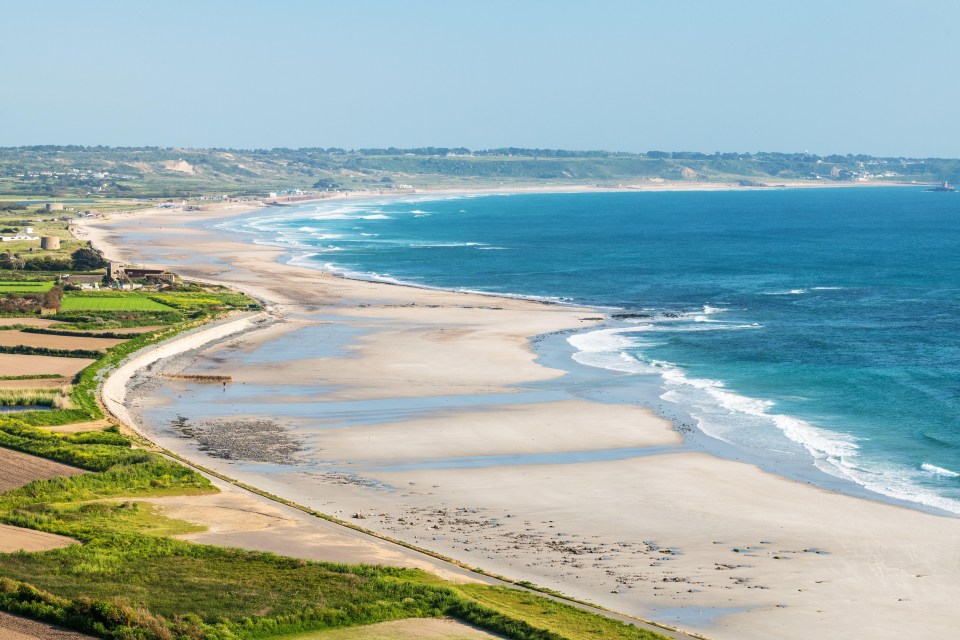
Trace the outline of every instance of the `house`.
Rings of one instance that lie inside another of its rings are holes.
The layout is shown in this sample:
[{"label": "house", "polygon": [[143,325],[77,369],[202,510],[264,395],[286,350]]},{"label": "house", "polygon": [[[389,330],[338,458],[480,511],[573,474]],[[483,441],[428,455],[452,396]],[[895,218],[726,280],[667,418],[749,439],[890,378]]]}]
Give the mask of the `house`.
[{"label": "house", "polygon": [[87,290],[99,290],[104,277],[100,275],[91,275],[65,274],[60,277],[61,282],[66,285],[78,286],[82,289]]}]

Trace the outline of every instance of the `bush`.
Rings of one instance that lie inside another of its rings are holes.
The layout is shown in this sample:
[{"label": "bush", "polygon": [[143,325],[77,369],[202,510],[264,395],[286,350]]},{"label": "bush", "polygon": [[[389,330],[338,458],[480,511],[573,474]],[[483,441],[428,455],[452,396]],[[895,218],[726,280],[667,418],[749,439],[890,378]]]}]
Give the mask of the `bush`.
[{"label": "bush", "polygon": [[73,262],[68,259],[60,259],[48,256],[36,258],[25,260],[23,268],[26,271],[61,272],[73,269]]}]

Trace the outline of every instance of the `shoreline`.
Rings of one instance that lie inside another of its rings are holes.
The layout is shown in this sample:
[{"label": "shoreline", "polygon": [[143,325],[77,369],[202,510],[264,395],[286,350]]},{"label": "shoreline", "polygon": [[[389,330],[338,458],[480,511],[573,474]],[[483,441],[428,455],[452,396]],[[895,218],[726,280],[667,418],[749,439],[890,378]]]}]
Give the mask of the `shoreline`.
[{"label": "shoreline", "polygon": [[[457,293],[412,288],[408,291],[396,291],[397,287],[384,287],[384,283],[372,283],[360,280],[352,280],[311,269],[309,274],[303,273],[303,268],[280,264],[274,264],[266,271],[273,275],[264,276],[263,271],[252,281],[241,277],[240,282],[255,287],[250,292],[261,298],[271,300],[274,307],[282,313],[293,313],[312,300],[322,302],[321,306],[342,322],[352,318],[361,322],[372,320],[382,332],[382,323],[398,322],[407,327],[415,327],[424,321],[431,322],[426,316],[432,313],[425,308],[427,303],[416,307],[391,308],[389,304],[399,298],[405,299],[414,298],[416,302],[438,303],[445,308],[448,317],[438,319],[447,326],[465,323],[469,326],[486,326],[486,322],[498,322],[494,312],[483,312],[481,307],[489,307],[490,296],[483,296],[484,304],[480,304],[474,298],[475,294]],[[700,456],[704,454],[685,454],[657,454],[630,461],[611,463],[589,463],[567,467],[551,465],[547,468],[533,469],[523,467],[508,469],[504,472],[486,469],[460,473],[460,475],[469,476],[469,480],[461,479],[455,482],[449,475],[441,472],[418,471],[400,472],[393,471],[380,473],[381,478],[393,479],[398,477],[415,478],[429,478],[433,480],[418,480],[417,485],[426,484],[432,481],[442,481],[456,488],[453,492],[462,496],[461,500],[467,504],[486,504],[488,509],[517,509],[516,504],[512,508],[507,504],[495,506],[504,499],[496,490],[497,484],[487,484],[497,478],[508,478],[520,473],[526,482],[531,482],[530,488],[537,487],[536,491],[542,492],[552,484],[557,484],[561,479],[568,478],[575,483],[566,486],[570,494],[575,494],[573,498],[568,496],[565,500],[558,496],[553,500],[553,504],[581,504],[583,500],[583,491],[592,485],[598,488],[612,484],[608,474],[615,469],[631,470],[626,477],[634,475],[646,475],[645,468],[657,469],[656,476],[647,478],[647,482],[660,486],[660,491],[674,495],[679,487],[676,482],[689,483],[691,471],[696,470],[695,476],[700,476],[707,471],[705,478],[713,478],[712,483],[716,484],[719,479],[728,476],[736,476],[742,478],[735,483],[739,487],[736,491],[741,497],[736,499],[731,503],[730,496],[712,495],[713,499],[728,505],[735,504],[744,498],[742,492],[745,487],[751,487],[746,495],[755,494],[760,485],[756,485],[757,476],[751,472],[743,474],[744,468],[750,466],[728,461],[711,460]],[[717,611],[718,620],[700,621],[687,625],[697,631],[719,637],[763,637],[744,635],[745,630],[761,628],[763,621],[773,623],[774,619],[786,615],[779,605],[774,606],[768,599],[751,597],[755,595],[766,595],[760,592],[749,592],[740,594],[735,607],[720,607],[708,603],[726,601],[723,597],[731,594],[724,593],[722,585],[711,586],[700,585],[704,588],[690,589],[697,592],[711,592],[711,596],[681,595],[682,590],[678,590],[669,598],[675,602],[688,603],[681,606]],[[779,491],[785,494],[796,493],[795,498],[806,508],[811,506],[822,508],[825,504],[839,501],[845,510],[864,511],[874,514],[870,519],[876,527],[883,527],[881,523],[888,516],[893,517],[894,512],[889,511],[892,507],[879,503],[869,507],[858,504],[861,499],[844,496],[830,496],[829,492],[810,488],[791,481],[773,477],[763,481],[777,486]],[[670,525],[664,525],[660,528],[662,538],[684,539],[683,544],[676,545],[682,554],[669,559],[678,564],[689,565],[691,561],[697,565],[706,565],[706,568],[713,568],[707,557],[719,550],[703,546],[706,541],[686,538],[680,529],[675,529]],[[245,269],[255,267],[262,268],[263,257],[275,259],[284,252],[268,247],[254,247],[218,241],[218,247],[210,247],[208,242],[205,249],[214,252],[220,251],[220,255],[228,255],[235,259],[229,264],[241,263]],[[640,598],[639,609],[637,604],[626,606],[622,598],[616,597],[604,596],[594,587],[590,587],[585,598],[616,610],[625,610],[629,613],[643,617],[663,620],[667,621],[665,615],[650,604],[644,605],[641,602],[659,594],[647,590],[646,596]],[[270,288],[263,284],[264,280],[283,277],[281,273],[286,277],[296,279],[301,286],[309,281],[314,288],[318,282],[326,282],[326,287],[333,289],[324,296],[313,296],[307,300],[298,300],[288,294],[292,290],[297,290],[297,285],[284,287],[279,287],[281,293],[288,292],[286,296],[270,296]],[[526,314],[541,315],[545,313],[567,313],[579,311],[566,307],[560,307],[510,298],[497,298],[503,301],[503,306],[520,315]],[[652,517],[656,520],[661,519],[663,514],[669,512],[670,507],[663,503],[649,513],[650,505],[641,503],[633,506],[637,512],[646,512],[646,516],[631,514],[638,532],[643,529],[642,520]],[[377,498],[366,494],[354,486],[342,491],[344,504],[360,504]],[[415,509],[424,509],[443,500],[438,497],[422,496],[411,495],[404,498]],[[589,523],[582,521],[582,516],[578,516],[575,511],[564,510],[568,524],[580,523],[573,528],[578,528],[589,539]],[[387,343],[397,336],[404,335],[404,330],[389,337],[386,341],[376,342],[367,350],[373,353],[360,353],[360,359],[368,358],[387,348]],[[208,265],[200,265],[205,268],[207,275],[216,275],[218,269],[223,268],[233,279],[229,278],[222,283],[237,287],[235,269],[217,266],[213,269]],[[290,494],[296,494],[294,498],[308,498],[302,502],[309,504],[309,494],[305,493],[306,487],[295,488],[289,485],[283,487],[281,483],[276,486]],[[778,518],[771,513],[780,513],[780,519],[789,519],[775,503],[768,503],[761,511],[767,513],[771,522],[776,522]],[[505,565],[492,561],[498,568],[497,574],[517,576],[517,566],[509,563]],[[796,578],[790,578],[790,574],[783,575],[777,570],[771,576],[780,576],[772,581],[777,584],[776,590],[782,591],[782,587]],[[710,504],[701,504],[690,512],[688,504],[686,508],[691,516],[698,514],[701,522],[705,513],[713,512]],[[742,572],[755,575],[748,580],[761,579],[760,575],[766,575],[771,567],[754,568],[754,570],[743,569]],[[543,373],[534,368],[523,365],[523,375],[538,377],[545,380],[553,379],[549,376],[543,379]],[[396,393],[396,389],[367,389],[367,397],[377,397],[386,393]],[[744,529],[745,523],[739,524],[727,522],[726,527],[734,524],[733,529],[743,533],[751,528],[762,527],[759,522]],[[954,525],[933,524],[925,520],[931,529],[956,532]],[[381,307],[373,311],[357,308],[372,300],[379,302]],[[188,235],[180,238],[181,242],[194,240],[195,248],[199,250],[205,247],[198,245],[199,239]],[[832,549],[844,544],[834,541],[838,544],[819,542],[819,546],[831,547],[831,554],[840,553]],[[593,409],[599,414],[611,411],[610,406],[599,404]],[[667,571],[663,579],[677,577],[676,571],[653,569],[652,572]],[[700,491],[711,494],[711,485],[701,485],[699,480],[694,484],[700,487]],[[935,517],[918,515],[903,515],[904,519],[911,520]],[[814,598],[820,603],[816,606],[829,607],[829,598]],[[533,582],[553,587],[557,583],[535,578]],[[562,590],[569,593],[569,583],[561,579],[559,584]],[[814,527],[819,533],[812,536],[825,538],[829,535],[820,528]],[[799,557],[794,557],[794,566],[810,564],[808,559],[801,563]],[[858,555],[848,548],[842,555],[849,561],[851,555]],[[699,570],[691,566],[681,570],[692,575]],[[535,514],[541,508],[528,505],[525,510]],[[542,481],[544,474],[554,479],[545,486]],[[799,529],[809,529],[812,523],[798,523]],[[597,505],[597,512],[605,512],[606,507],[602,503]],[[183,221],[184,215],[173,214],[175,221]],[[665,475],[675,479],[668,479],[668,484],[663,484],[661,476]],[[476,566],[484,566],[484,562],[467,561]],[[510,339],[509,343],[513,349],[520,344]],[[484,315],[488,317],[470,320],[470,316]],[[805,574],[813,569],[805,566],[800,573]],[[642,583],[632,583],[629,588],[642,587]],[[629,540],[628,529],[620,532]],[[738,517],[731,513],[726,516],[727,520]],[[861,621],[869,626],[869,615]],[[951,591],[949,583],[943,586],[946,592]],[[242,345],[242,336],[240,340],[242,348],[251,348],[250,345]],[[759,532],[751,538],[762,539]],[[744,607],[747,609],[738,612],[731,610]],[[929,602],[934,603],[940,598],[933,597]],[[587,309],[579,309],[580,313],[591,312]],[[508,345],[504,344],[496,349],[503,350]],[[687,577],[683,582],[688,584],[692,577]],[[841,594],[834,594],[833,598],[843,598]],[[209,218],[201,213],[196,218]],[[541,364],[531,363],[536,367],[543,368]],[[195,265],[192,270],[204,270]],[[438,382],[429,378],[430,385]],[[324,274],[324,278],[317,278],[317,274]],[[621,470],[616,477],[624,477]],[[269,295],[261,296],[265,289]],[[720,514],[714,514],[709,518],[716,518]],[[649,535],[653,533],[641,534],[635,532],[635,535]],[[948,552],[951,544],[945,543]],[[645,494],[645,490],[639,490],[639,494]],[[804,609],[812,605],[808,604],[800,608]],[[885,534],[878,538],[887,539]],[[684,520],[685,516],[679,519],[678,523]],[[245,251],[250,255],[240,255]],[[521,358],[525,363],[529,358]],[[667,467],[663,466],[662,462],[667,462]],[[597,483],[600,478],[608,478]],[[661,563],[666,567],[671,563]],[[421,194],[402,194],[415,196]],[[472,308],[464,308],[472,306],[468,303],[474,303]],[[672,516],[671,520],[676,520],[676,516]],[[489,531],[482,529],[486,535]],[[273,493],[281,493],[274,489]],[[762,604],[765,599],[768,604]],[[905,538],[912,537],[905,534]],[[798,543],[798,547],[805,543]],[[382,363],[382,358],[377,360]],[[218,460],[215,464],[221,464]]]},{"label": "shoreline", "polygon": [[[685,406],[665,408],[659,396],[661,388],[655,394],[646,396],[642,404],[661,417],[677,424],[693,425],[693,429],[684,432],[689,449],[707,453],[728,460],[748,463],[790,480],[814,485],[818,488],[884,504],[911,509],[941,517],[960,518],[960,514],[919,501],[896,497],[875,491],[850,479],[829,473],[815,466],[811,457],[800,462],[791,459],[759,456],[704,432]],[[307,269],[350,281],[462,295],[474,295],[496,299],[517,300],[546,305],[553,305],[605,317],[596,327],[610,327],[610,313],[624,308],[580,304],[572,300],[514,293],[502,293],[435,286],[387,278],[369,277],[365,274],[340,271],[299,261],[294,251],[285,244],[254,240],[253,245],[277,248],[283,252],[275,258],[278,264]],[[429,194],[389,194],[391,198],[408,198],[417,202],[417,196],[424,196],[428,201],[446,195],[469,195],[464,192],[452,191]],[[903,184],[895,185],[872,183],[843,183],[832,185],[806,185],[810,187],[903,186],[917,186]],[[570,357],[568,362],[564,362],[553,368],[569,371],[573,368],[585,367]],[[532,190],[528,193],[588,193],[592,191],[554,191],[550,188]],[[518,192],[503,192],[492,190],[477,190],[483,195],[524,195]],[[353,200],[360,204],[373,201],[380,197],[371,195]],[[727,185],[736,190],[763,190],[764,188]],[[231,219],[260,209],[251,207],[247,211],[229,215]],[[302,201],[296,204],[311,204],[325,202],[330,199]],[[230,229],[229,232],[241,239],[246,232]],[[542,341],[550,334],[529,337]],[[615,193],[630,189],[613,189]],[[195,218],[189,225],[202,220]]]}]

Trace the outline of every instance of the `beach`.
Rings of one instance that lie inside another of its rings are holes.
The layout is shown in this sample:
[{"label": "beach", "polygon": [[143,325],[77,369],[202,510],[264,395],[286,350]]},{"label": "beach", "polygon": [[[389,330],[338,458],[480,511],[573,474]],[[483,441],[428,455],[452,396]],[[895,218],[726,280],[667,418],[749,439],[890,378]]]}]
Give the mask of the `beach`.
[{"label": "beach", "polygon": [[[312,269],[277,262],[284,250],[241,242],[236,237],[190,223],[244,213],[239,209],[225,212],[151,212],[84,224],[79,232],[111,258],[171,268],[182,275],[242,289],[265,303],[264,322],[241,321],[184,347],[151,355],[154,371],[112,380],[105,399],[122,395],[123,420],[160,445],[202,465],[289,500],[508,578],[529,582],[621,612],[669,624],[713,638],[893,638],[908,635],[951,637],[959,620],[953,608],[960,594],[960,520],[832,492],[707,453],[685,449],[673,425],[644,406],[573,397],[554,386],[569,376],[563,369],[545,366],[530,345],[533,337],[597,326],[596,310],[344,279]],[[177,394],[196,394],[195,384],[156,380],[158,371],[228,375],[235,381],[221,393],[236,400],[229,416],[196,414],[176,404]],[[194,423],[209,443],[203,451],[195,439],[144,419],[166,409]],[[257,459],[257,433],[266,424],[289,448]],[[619,452],[606,460],[590,454],[597,451]]]}]

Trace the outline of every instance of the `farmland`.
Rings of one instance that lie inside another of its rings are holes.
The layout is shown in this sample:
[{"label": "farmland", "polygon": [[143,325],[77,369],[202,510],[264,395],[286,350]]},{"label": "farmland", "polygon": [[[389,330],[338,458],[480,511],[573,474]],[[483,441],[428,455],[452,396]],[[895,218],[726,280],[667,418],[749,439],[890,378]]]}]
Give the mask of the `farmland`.
[{"label": "farmland", "polygon": [[82,473],[84,472],[80,469],[42,458],[6,449],[0,448],[0,492],[11,490],[37,480],[59,477],[66,477]]},{"label": "farmland", "polygon": [[19,331],[11,331],[0,331],[0,346],[11,346],[22,345],[34,347],[53,349],[82,350],[96,350],[109,348],[120,344],[124,340],[109,338],[102,338],[78,336],[68,336],[52,334],[31,333]]},{"label": "farmland", "polygon": [[7,293],[42,293],[51,290],[54,285],[54,281],[0,280],[0,294]]},{"label": "farmland", "polygon": [[0,373],[7,375],[40,375],[57,374],[68,377],[72,377],[89,365],[93,363],[94,359],[80,358],[17,354],[6,354],[0,353]]},{"label": "farmland", "polygon": [[173,311],[172,307],[153,300],[145,295],[131,294],[101,295],[97,296],[77,294],[75,295],[65,295],[61,303],[61,311]]},{"label": "farmland", "polygon": [[43,551],[65,547],[75,543],[75,541],[63,536],[27,529],[0,524],[0,552],[7,553],[21,551]]}]

